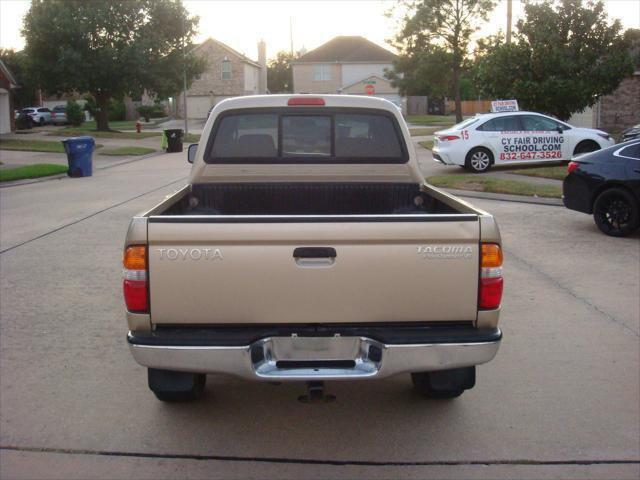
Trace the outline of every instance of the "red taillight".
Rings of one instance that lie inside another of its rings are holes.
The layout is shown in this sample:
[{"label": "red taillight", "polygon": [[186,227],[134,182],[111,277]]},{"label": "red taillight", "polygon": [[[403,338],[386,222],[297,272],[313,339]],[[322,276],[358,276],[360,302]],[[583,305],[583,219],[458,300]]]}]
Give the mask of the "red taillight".
[{"label": "red taillight", "polygon": [[478,300],[478,309],[495,309],[500,307],[503,290],[502,265],[503,259],[501,247],[497,244],[481,244],[481,255],[480,276]]},{"label": "red taillight", "polygon": [[123,273],[124,277],[123,284],[123,290],[126,307],[128,311],[139,313],[145,313],[149,311],[148,296],[147,267],[147,257],[146,246],[139,245],[127,247],[124,253],[123,263],[124,267]]},{"label": "red taillight", "polygon": [[148,312],[147,280],[129,280],[125,279],[123,283],[123,291],[127,310],[134,312]]},{"label": "red taillight", "polygon": [[324,106],[325,102],[323,98],[313,97],[294,97],[289,99],[287,105],[290,106]]},{"label": "red taillight", "polygon": [[460,139],[460,137],[459,136],[451,135],[440,135],[442,136],[437,136],[438,140],[441,141],[451,141]]},{"label": "red taillight", "polygon": [[51,114],[51,118],[55,118],[56,114],[57,113],[53,112]]},{"label": "red taillight", "polygon": [[503,278],[481,278],[480,283],[479,308],[484,309],[495,309],[500,307],[503,290]]},{"label": "red taillight", "polygon": [[579,167],[581,165],[577,162],[572,161],[568,163],[567,171],[569,174],[571,173]]}]

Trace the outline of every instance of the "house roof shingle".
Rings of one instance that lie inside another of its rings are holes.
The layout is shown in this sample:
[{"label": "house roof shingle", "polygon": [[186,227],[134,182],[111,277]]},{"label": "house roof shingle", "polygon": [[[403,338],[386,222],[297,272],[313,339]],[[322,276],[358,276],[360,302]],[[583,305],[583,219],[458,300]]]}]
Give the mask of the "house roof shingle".
[{"label": "house roof shingle", "polygon": [[293,63],[313,63],[324,62],[331,63],[335,62],[342,63],[360,62],[375,63],[391,63],[396,57],[396,55],[361,36],[338,36],[302,56]]},{"label": "house roof shingle", "polygon": [[210,37],[200,44],[196,45],[193,49],[194,52],[200,49],[209,42],[214,43],[218,45],[226,50],[233,55],[238,57],[244,62],[250,64],[259,68],[261,68],[260,64],[256,61],[252,60],[229,46],[218,40],[217,40]]}]

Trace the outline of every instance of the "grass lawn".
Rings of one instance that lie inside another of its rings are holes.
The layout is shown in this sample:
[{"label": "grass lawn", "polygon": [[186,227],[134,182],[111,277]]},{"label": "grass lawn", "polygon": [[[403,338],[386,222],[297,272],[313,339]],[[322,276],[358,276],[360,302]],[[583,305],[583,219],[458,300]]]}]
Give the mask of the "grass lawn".
[{"label": "grass lawn", "polygon": [[100,151],[100,155],[120,156],[143,155],[151,153],[156,152],[156,150],[152,148],[133,146],[124,146],[126,147],[112,148],[104,149]]},{"label": "grass lawn", "polygon": [[[39,152],[61,153],[65,153],[64,147],[61,141],[32,140],[12,139],[2,139],[0,142],[0,150],[28,151]],[[96,144],[95,149],[100,148],[104,145]]]},{"label": "grass lawn", "polygon": [[560,165],[558,166],[538,167],[534,168],[530,168],[514,170],[509,172],[510,173],[527,176],[547,178],[560,180],[564,180],[567,175],[567,165]]},{"label": "grass lawn", "polygon": [[0,150],[32,151],[41,152],[64,153],[64,149],[63,144],[59,141],[33,140],[11,139],[2,139],[0,142]]},{"label": "grass lawn", "polygon": [[37,164],[35,165],[31,165],[13,168],[0,169],[0,182],[4,182],[25,179],[35,178],[49,176],[64,173],[68,170],[67,166],[52,164]]},{"label": "grass lawn", "polygon": [[432,135],[437,131],[442,130],[442,127],[425,127],[423,128],[411,128],[410,131],[411,136],[417,136]]},{"label": "grass lawn", "polygon": [[199,134],[195,134],[189,133],[183,140],[184,143],[198,143],[200,139],[201,136]]},{"label": "grass lawn", "polygon": [[427,140],[429,141],[424,141],[418,142],[420,146],[421,146],[429,150],[432,150],[433,146],[433,140]]},{"label": "grass lawn", "polygon": [[80,128],[70,127],[59,130],[50,132],[46,135],[53,136],[59,136],[68,137],[83,136],[87,135],[96,138],[119,138],[137,140],[161,135],[161,132],[140,132],[142,133],[112,131],[108,132],[88,130],[84,130]]},{"label": "grass lawn", "polygon": [[523,181],[511,180],[505,180],[488,176],[473,174],[461,174],[459,175],[448,175],[434,176],[427,178],[427,182],[438,187],[494,193],[557,198],[561,197],[562,190],[560,186],[532,184]]},{"label": "grass lawn", "polygon": [[405,118],[408,123],[419,125],[429,126],[438,125],[447,126],[451,126],[456,123],[454,115],[410,115]]}]

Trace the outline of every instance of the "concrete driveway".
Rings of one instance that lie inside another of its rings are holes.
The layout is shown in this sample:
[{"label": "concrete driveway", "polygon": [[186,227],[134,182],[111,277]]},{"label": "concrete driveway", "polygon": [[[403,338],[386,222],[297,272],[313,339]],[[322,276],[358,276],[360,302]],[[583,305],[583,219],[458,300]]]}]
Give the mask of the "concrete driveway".
[{"label": "concrete driveway", "polygon": [[303,388],[298,384],[273,385],[209,376],[205,398],[193,404],[171,405],[159,403],[147,388],[145,370],[134,363],[128,351],[121,295],[121,247],[130,217],[156,203],[182,185],[189,170],[182,153],[155,157],[99,171],[91,178],[58,180],[0,189],[0,478],[428,478],[638,478],[640,474],[640,302],[640,236],[618,240],[599,234],[590,217],[556,207],[473,199],[474,203],[496,215],[504,237],[506,286],[502,324],[505,340],[496,360],[478,369],[477,387],[452,402],[428,401],[413,393],[408,376],[369,382],[327,384],[337,400],[331,404],[307,405],[296,401]]}]

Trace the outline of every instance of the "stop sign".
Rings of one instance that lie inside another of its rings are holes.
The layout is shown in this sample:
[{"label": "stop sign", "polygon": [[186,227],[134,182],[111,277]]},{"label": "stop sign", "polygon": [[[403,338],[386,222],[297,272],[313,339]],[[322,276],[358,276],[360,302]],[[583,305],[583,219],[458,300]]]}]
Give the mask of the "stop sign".
[{"label": "stop sign", "polygon": [[373,84],[367,84],[365,87],[365,93],[369,95],[371,95],[375,93],[375,88]]}]

